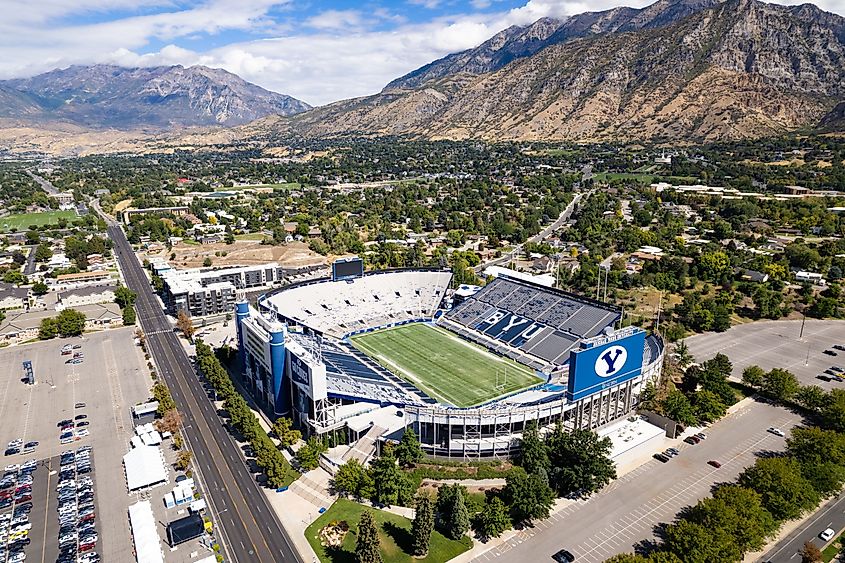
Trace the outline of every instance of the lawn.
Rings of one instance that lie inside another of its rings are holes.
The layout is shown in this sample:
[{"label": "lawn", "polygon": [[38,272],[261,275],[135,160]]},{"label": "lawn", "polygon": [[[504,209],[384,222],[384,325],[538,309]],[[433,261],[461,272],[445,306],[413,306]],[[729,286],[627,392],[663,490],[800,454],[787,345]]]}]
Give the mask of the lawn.
[{"label": "lawn", "polygon": [[832,542],[822,551],[822,559],[824,563],[828,563],[833,560],[840,551],[842,547],[842,542],[845,535],[841,535]]},{"label": "lawn", "polygon": [[[393,563],[399,563],[415,561],[433,563],[445,562],[472,548],[472,540],[467,536],[458,541],[449,540],[438,532],[433,532],[428,556],[422,559],[414,558],[410,555],[412,546],[411,521],[404,517],[380,510],[372,509],[345,499],[338,499],[331,507],[306,529],[305,536],[322,563],[354,563],[356,559],[354,553],[358,523],[363,510],[372,510],[379,532],[380,544],[383,561]],[[332,549],[322,546],[319,537],[320,530],[333,521],[345,521],[351,528],[344,538],[341,549]]]},{"label": "lawn", "polygon": [[15,228],[18,231],[27,231],[31,225],[40,226],[57,223],[60,218],[65,218],[69,223],[79,218],[75,210],[66,210],[64,211],[54,211],[13,215],[0,218],[0,231],[8,232]]},{"label": "lawn", "polygon": [[386,368],[415,385],[434,398],[461,407],[472,406],[543,382],[533,370],[509,359],[498,356],[443,329],[422,323],[415,323],[351,337],[353,345],[377,361]]}]

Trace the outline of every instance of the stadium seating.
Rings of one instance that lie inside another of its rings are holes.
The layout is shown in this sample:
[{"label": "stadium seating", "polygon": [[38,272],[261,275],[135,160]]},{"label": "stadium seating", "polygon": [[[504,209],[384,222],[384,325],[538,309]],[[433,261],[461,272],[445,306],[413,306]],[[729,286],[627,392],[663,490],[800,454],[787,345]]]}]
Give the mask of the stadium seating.
[{"label": "stadium seating", "polygon": [[600,303],[555,290],[505,277],[499,277],[468,299],[448,312],[438,321],[439,325],[487,347],[495,352],[515,359],[536,369],[548,370],[565,362],[571,349],[582,339],[598,335],[605,327],[610,326],[619,318],[619,311]]},{"label": "stadium seating", "polygon": [[451,273],[446,271],[410,270],[371,273],[355,280],[333,282],[329,280],[290,288],[268,297],[267,301],[283,320],[305,326],[315,331],[339,338],[346,334],[415,319],[431,319],[439,307],[451,279]]}]

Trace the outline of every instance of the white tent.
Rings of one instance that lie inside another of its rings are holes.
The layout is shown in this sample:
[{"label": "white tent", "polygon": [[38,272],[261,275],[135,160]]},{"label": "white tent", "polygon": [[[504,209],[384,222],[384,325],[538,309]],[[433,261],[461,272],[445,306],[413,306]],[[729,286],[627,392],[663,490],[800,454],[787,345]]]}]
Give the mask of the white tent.
[{"label": "white tent", "polygon": [[125,469],[128,491],[132,491],[156,486],[167,482],[168,476],[163,455],[159,447],[151,446],[140,446],[129,451],[123,458]]},{"label": "white tent", "polygon": [[136,554],[137,563],[164,563],[164,558],[150,501],[141,501],[129,506],[128,510]]}]

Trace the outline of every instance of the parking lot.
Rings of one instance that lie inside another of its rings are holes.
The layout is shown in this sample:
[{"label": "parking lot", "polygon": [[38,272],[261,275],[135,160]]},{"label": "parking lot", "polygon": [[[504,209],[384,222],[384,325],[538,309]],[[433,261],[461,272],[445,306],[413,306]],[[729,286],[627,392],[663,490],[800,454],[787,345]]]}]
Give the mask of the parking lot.
[{"label": "parking lot", "polygon": [[[750,365],[758,365],[767,371],[775,367],[787,369],[796,375],[801,383],[818,385],[825,389],[830,389],[845,383],[821,380],[817,376],[829,377],[824,372],[834,366],[845,368],[845,351],[833,349],[835,345],[845,346],[845,321],[807,319],[801,336],[802,320],[784,321],[762,321],[734,326],[722,333],[707,333],[689,337],[685,341],[696,361],[701,362],[720,352],[728,356],[733,364],[733,377],[740,379],[744,368]],[[825,349],[834,352],[836,356],[825,354]]]},{"label": "parking lot", "polygon": [[[57,516],[58,497],[57,484],[60,477],[60,453],[89,445],[96,454],[96,477],[92,475],[92,490],[98,540],[95,549],[103,561],[127,562],[134,561],[127,511],[129,504],[135,500],[127,494],[122,463],[133,429],[129,406],[148,400],[151,383],[140,349],[133,342],[133,328],[127,328],[89,334],[73,339],[58,339],[0,350],[0,392],[4,398],[0,406],[0,444],[38,442],[33,451],[4,456],[4,465],[22,464],[28,460],[39,460],[33,475],[33,507],[30,516],[32,538],[26,549],[26,561],[55,562],[58,554],[59,524]],[[36,383],[30,386],[21,381],[24,375],[22,364],[26,359],[32,362]],[[73,351],[83,354],[82,363],[67,362],[74,354],[62,355],[61,350],[65,344],[80,345]],[[64,432],[72,435],[63,445],[60,440],[62,420],[68,420]],[[87,497],[88,491],[83,487],[80,492]]]},{"label": "parking lot", "polygon": [[[681,509],[709,495],[715,483],[733,481],[744,468],[754,463],[756,456],[785,448],[785,439],[767,431],[768,427],[777,427],[787,432],[800,421],[798,416],[782,408],[764,403],[752,402],[704,431],[708,437],[695,446],[678,441],[675,446],[681,453],[666,463],[653,459],[613,482],[600,492],[585,500],[573,502],[547,520],[539,522],[535,527],[521,531],[505,543],[480,555],[474,561],[481,563],[496,561],[520,562],[527,561],[550,561],[553,554],[565,548],[575,555],[577,561],[600,562],[615,554],[633,551],[638,544],[655,540],[655,527],[662,523],[671,523]],[[710,460],[718,461],[722,466],[717,468],[707,465]]]}]

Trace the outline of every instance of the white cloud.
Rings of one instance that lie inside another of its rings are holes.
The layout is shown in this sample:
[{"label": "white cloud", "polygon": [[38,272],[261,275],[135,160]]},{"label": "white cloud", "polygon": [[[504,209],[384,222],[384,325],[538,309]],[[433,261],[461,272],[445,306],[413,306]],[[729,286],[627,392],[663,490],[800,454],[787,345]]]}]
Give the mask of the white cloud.
[{"label": "white cloud", "polygon": [[[179,0],[75,0],[84,12],[167,5],[164,11],[87,25],[37,25],[35,21],[49,21],[47,6],[55,7],[58,14],[70,13],[65,0],[41,0],[32,4],[39,7],[26,25],[12,18],[0,19],[0,77],[24,76],[75,63],[109,62],[129,66],[149,66],[163,64],[200,64],[223,68],[271,90],[289,94],[315,105],[376,92],[391,80],[446,54],[476,46],[506,26],[528,24],[542,17],[561,17],[585,11],[608,9],[622,0],[530,0],[513,10],[490,13],[468,13],[436,18],[422,23],[407,23],[402,16],[383,8],[323,11],[300,23],[270,19],[268,10],[293,0],[210,0],[191,8],[182,7]],[[274,33],[271,38],[233,43],[206,50],[188,48],[196,42],[184,40],[197,34],[212,34],[231,29]],[[820,7],[845,14],[845,0],[821,0]],[[153,53],[143,53],[154,38],[167,45]],[[631,0],[626,5],[644,6],[651,0]],[[491,0],[471,0],[482,6]],[[23,5],[23,0],[7,0]]]}]

